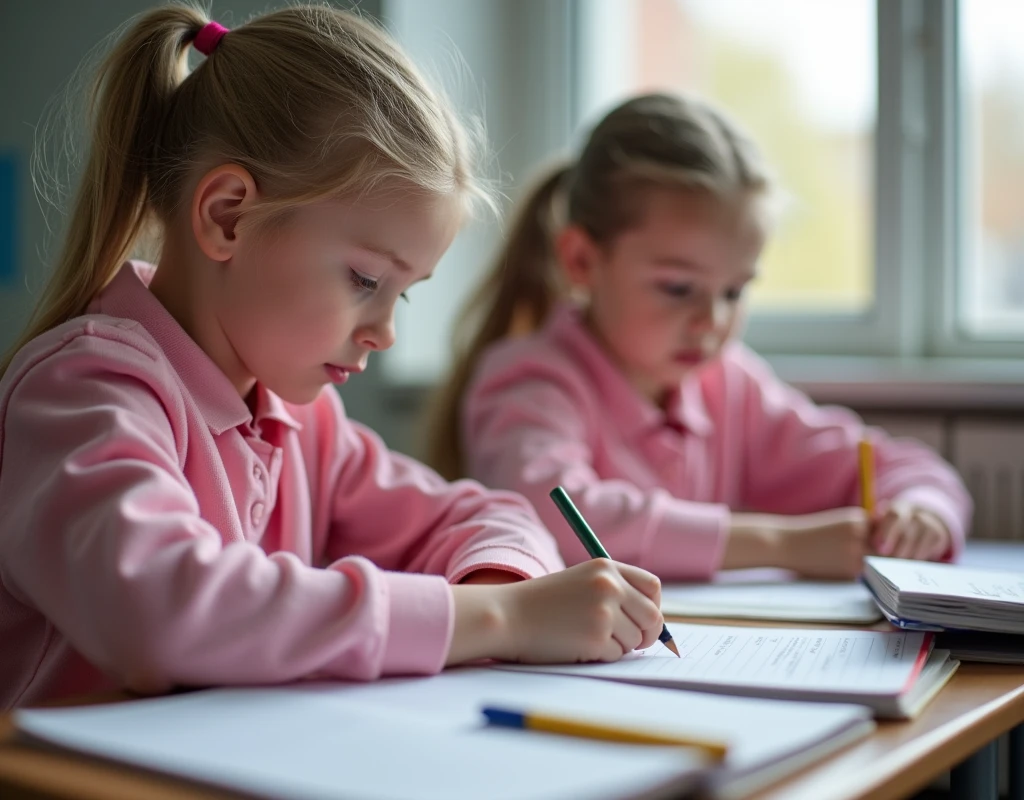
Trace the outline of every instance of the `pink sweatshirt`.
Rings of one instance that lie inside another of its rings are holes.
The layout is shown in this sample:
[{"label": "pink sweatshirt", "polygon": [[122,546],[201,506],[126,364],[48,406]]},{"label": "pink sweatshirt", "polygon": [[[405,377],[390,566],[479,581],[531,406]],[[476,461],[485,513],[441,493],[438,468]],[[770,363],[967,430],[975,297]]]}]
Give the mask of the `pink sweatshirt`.
[{"label": "pink sweatshirt", "polygon": [[[496,344],[484,354],[464,400],[462,433],[468,473],[486,484],[526,494],[558,541],[567,564],[582,561],[587,556],[547,495],[556,484],[564,485],[613,558],[643,567],[666,579],[708,579],[721,565],[731,510],[793,515],[860,504],[857,444],[867,430],[857,415],[845,409],[818,406],[777,378],[766,364],[740,343],[731,344],[720,358],[687,377],[664,412],[634,390],[569,307],[561,307],[537,335]],[[971,500],[956,472],[931,450],[913,441],[890,439],[877,429],[867,429],[876,446],[878,500],[904,498],[939,514],[956,541],[952,558],[962,546],[971,513]]]},{"label": "pink sweatshirt", "polygon": [[553,542],[523,499],[466,481],[448,484],[423,465],[388,450],[375,434],[346,418],[336,392],[328,387],[308,406],[291,406],[260,386],[254,416],[232,385],[146,288],[152,267],[127,263],[86,314],[35,339],[19,353],[0,385],[0,709],[120,686],[156,692],[178,684],[202,685],[281,682],[307,677],[372,679],[385,674],[437,672],[444,664],[454,625],[450,585],[478,568],[497,568],[528,578],[562,568]]}]

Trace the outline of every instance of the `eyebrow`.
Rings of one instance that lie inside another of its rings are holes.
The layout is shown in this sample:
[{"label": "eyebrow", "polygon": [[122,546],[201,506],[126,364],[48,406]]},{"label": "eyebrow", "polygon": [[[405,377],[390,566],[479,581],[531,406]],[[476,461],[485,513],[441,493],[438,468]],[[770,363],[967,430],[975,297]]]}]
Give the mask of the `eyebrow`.
[{"label": "eyebrow", "polygon": [[705,270],[700,264],[686,259],[665,255],[667,256],[657,256],[653,258],[653,263],[660,266],[666,266],[692,270],[700,272]]},{"label": "eyebrow", "polygon": [[[702,265],[687,259],[670,256],[658,256],[653,259],[653,263],[657,266],[663,266],[693,271],[700,273],[706,273],[707,269]],[[746,281],[752,281],[758,277],[757,270],[745,273],[739,277]]]},{"label": "eyebrow", "polygon": [[391,250],[373,247],[368,245],[358,244],[358,248],[388,260],[394,264],[400,269],[407,272],[411,272],[412,268],[409,264],[400,258]]}]

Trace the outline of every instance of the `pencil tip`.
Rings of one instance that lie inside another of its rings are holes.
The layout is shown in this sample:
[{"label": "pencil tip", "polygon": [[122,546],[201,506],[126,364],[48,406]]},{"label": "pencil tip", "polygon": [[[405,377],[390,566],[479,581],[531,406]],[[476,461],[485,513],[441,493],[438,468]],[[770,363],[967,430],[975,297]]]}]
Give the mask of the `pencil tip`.
[{"label": "pencil tip", "polygon": [[677,646],[674,640],[670,639],[666,642],[664,642],[665,646],[673,652],[677,657],[681,657]]}]

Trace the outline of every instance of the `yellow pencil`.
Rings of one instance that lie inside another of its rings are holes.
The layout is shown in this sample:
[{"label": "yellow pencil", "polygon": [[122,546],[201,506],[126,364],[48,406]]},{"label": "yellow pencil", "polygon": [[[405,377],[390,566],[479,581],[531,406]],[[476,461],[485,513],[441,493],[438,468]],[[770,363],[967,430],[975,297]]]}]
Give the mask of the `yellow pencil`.
[{"label": "yellow pencil", "polygon": [[685,736],[667,732],[660,732],[607,725],[542,714],[490,707],[484,707],[482,712],[490,724],[505,727],[533,730],[562,735],[622,743],[670,746],[683,746],[698,749],[712,761],[718,763],[724,760],[728,753],[728,745],[723,742],[695,736]]},{"label": "yellow pencil", "polygon": [[867,437],[859,441],[859,460],[862,506],[870,517],[874,515],[876,505],[875,496],[875,470],[873,445]]}]

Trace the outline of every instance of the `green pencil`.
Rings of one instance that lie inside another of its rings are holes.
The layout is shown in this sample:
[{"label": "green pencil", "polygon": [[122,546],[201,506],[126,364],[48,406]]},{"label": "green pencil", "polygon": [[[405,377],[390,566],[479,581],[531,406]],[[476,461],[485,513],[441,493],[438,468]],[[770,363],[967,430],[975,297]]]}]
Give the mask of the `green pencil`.
[{"label": "green pencil", "polygon": [[[586,521],[573,503],[571,499],[561,486],[557,486],[550,492],[550,496],[588,553],[593,558],[603,558],[611,560],[610,556]],[[658,639],[679,658],[679,650],[665,624]]]}]

